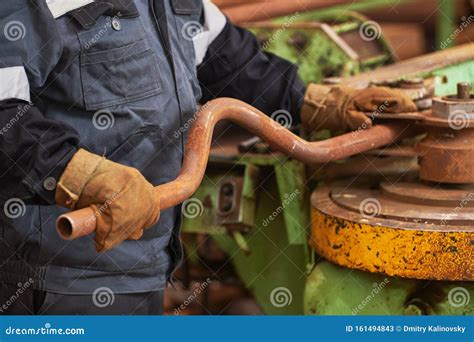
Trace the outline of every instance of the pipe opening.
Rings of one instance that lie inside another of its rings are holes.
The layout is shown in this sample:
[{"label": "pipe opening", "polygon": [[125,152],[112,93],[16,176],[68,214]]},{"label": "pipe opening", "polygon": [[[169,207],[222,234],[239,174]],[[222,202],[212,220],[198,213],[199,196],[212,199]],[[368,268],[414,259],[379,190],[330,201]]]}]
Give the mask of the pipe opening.
[{"label": "pipe opening", "polygon": [[69,240],[73,234],[73,225],[69,218],[64,216],[60,216],[57,220],[56,225],[57,231],[61,238],[66,239],[64,240]]}]

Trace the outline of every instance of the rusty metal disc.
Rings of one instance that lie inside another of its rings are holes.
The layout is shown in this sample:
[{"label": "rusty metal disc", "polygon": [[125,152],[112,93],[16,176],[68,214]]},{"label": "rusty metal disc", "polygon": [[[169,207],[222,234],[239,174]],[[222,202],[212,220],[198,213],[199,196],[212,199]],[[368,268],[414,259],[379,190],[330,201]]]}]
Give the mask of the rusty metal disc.
[{"label": "rusty metal disc", "polygon": [[474,191],[469,187],[460,187],[431,188],[427,184],[409,183],[391,184],[385,183],[378,187],[372,188],[360,185],[341,185],[320,187],[312,196],[312,231],[311,244],[320,255],[333,262],[342,266],[374,272],[381,272],[393,276],[421,279],[452,280],[474,281],[474,205]]},{"label": "rusty metal disc", "polygon": [[420,178],[426,181],[441,183],[462,184],[474,183],[474,128],[455,129],[436,127],[427,127],[427,136],[417,145],[416,149],[419,154],[420,174]]},{"label": "rusty metal disc", "polygon": [[[388,182],[382,182],[380,185],[380,191],[388,197],[403,203],[410,203],[423,205],[442,206],[451,208],[455,207],[464,201],[464,207],[474,207],[474,184],[460,185],[439,184],[435,185],[427,183],[417,182],[405,182],[393,184]],[[468,214],[466,211],[462,214]],[[474,218],[472,215],[470,219]]]},{"label": "rusty metal disc", "polygon": [[460,129],[470,128],[474,127],[474,119],[470,116],[459,113],[462,115],[453,115],[449,117],[444,118],[435,116],[432,111],[427,110],[423,112],[424,118],[422,123],[427,126],[448,128],[456,130],[462,130]]}]

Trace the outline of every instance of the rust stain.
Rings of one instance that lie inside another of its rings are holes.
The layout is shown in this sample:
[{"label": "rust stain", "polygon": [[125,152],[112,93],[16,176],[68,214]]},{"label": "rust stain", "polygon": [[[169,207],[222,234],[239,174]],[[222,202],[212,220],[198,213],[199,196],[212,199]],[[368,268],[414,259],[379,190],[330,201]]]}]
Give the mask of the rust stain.
[{"label": "rust stain", "polygon": [[445,232],[439,231],[398,229],[384,226],[373,226],[369,224],[354,222],[325,214],[313,207],[312,212],[312,234],[310,243],[317,253],[330,261],[342,266],[359,269],[375,273],[384,273],[388,275],[419,279],[474,281],[474,249],[471,243],[474,238],[474,232]]}]

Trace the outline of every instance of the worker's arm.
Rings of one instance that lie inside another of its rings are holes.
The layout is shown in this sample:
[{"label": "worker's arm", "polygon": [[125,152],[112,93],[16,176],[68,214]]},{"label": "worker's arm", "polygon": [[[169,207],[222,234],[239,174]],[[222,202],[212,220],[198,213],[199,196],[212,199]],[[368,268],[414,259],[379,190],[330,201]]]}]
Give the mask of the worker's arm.
[{"label": "worker's arm", "polygon": [[[139,239],[143,233],[143,229],[152,226],[159,218],[159,207],[153,186],[135,169],[109,161],[102,157],[78,148],[80,136],[73,128],[65,123],[46,118],[39,109],[48,99],[41,98],[41,90],[47,87],[55,72],[63,50],[55,22],[44,1],[38,2],[38,7],[34,7],[29,1],[22,0],[20,4],[10,2],[0,8],[0,27],[16,26],[10,35],[0,35],[0,155],[2,159],[0,170],[0,199],[5,200],[13,197],[27,200],[31,204],[57,204],[73,210],[91,206],[96,214],[97,226],[95,238],[97,251],[104,251],[112,248],[126,239]],[[44,182],[50,177],[54,178],[53,182]]]},{"label": "worker's arm", "polygon": [[297,75],[297,67],[291,63],[270,53],[262,51],[254,35],[247,30],[232,25],[222,13],[207,0],[203,0],[204,10],[203,17],[204,33],[194,41],[198,67],[198,76],[203,92],[202,100],[205,102],[213,98],[227,96],[239,99],[253,105],[264,112],[270,114],[278,110],[286,110],[292,114],[293,124],[301,121],[305,132],[309,135],[313,132],[321,129],[342,130],[347,131],[370,127],[371,121],[363,112],[380,111],[394,113],[415,111],[416,107],[412,100],[400,91],[388,88],[378,87],[362,90],[358,90],[345,87],[333,87],[311,84],[306,89]]},{"label": "worker's arm", "polygon": [[43,184],[50,176],[57,180],[74,152],[79,141],[78,133],[71,127],[63,123],[45,118],[39,108],[41,104],[41,89],[46,86],[49,75],[58,62],[62,52],[61,41],[53,18],[47,11],[46,2],[42,1],[35,5],[28,1],[8,1],[0,7],[0,26],[2,30],[0,37],[0,184],[1,192],[0,196],[3,200],[13,197],[27,199],[32,203],[54,203],[54,191],[51,187],[51,182]]},{"label": "worker's arm", "polygon": [[303,102],[305,87],[297,75],[297,66],[273,54],[262,51],[254,35],[249,31],[234,25],[212,4],[204,0],[204,11],[203,18],[204,32],[194,41],[197,59],[198,76],[203,92],[202,103],[218,97],[233,97],[249,103],[269,115],[278,110],[285,110],[293,115],[293,125],[299,122],[299,112]]}]

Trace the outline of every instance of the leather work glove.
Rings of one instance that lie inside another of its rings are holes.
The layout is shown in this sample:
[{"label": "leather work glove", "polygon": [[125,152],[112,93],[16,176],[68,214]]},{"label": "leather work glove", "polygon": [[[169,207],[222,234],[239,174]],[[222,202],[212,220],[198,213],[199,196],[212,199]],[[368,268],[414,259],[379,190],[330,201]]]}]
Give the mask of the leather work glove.
[{"label": "leather work glove", "polygon": [[309,135],[318,130],[324,129],[350,131],[362,128],[369,128],[372,124],[372,120],[363,112],[372,112],[374,117],[379,113],[400,113],[417,111],[417,107],[408,95],[399,90],[386,87],[371,87],[364,89],[355,89],[343,86],[336,86],[332,87],[324,85],[310,84],[306,91],[304,102],[300,115],[304,132]]},{"label": "leather work glove", "polygon": [[80,149],[73,157],[62,174],[58,183],[55,195],[56,203],[72,210],[84,208],[90,206],[96,214],[97,222],[95,240],[97,252],[102,252],[113,248],[127,239],[138,240],[143,236],[143,229],[148,228],[158,221],[160,214],[159,200],[156,195],[153,185],[149,183],[137,169],[110,161],[105,158]]}]

